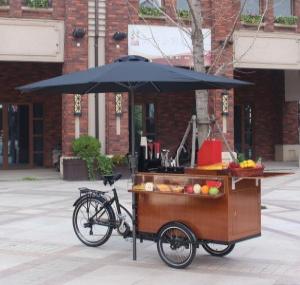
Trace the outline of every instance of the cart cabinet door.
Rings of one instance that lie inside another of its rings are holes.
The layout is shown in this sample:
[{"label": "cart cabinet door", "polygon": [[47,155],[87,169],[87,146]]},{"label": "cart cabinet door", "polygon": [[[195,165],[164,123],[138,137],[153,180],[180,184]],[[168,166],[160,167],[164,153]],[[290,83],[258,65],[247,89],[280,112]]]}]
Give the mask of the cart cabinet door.
[{"label": "cart cabinet door", "polygon": [[256,186],[254,180],[246,180],[238,182],[236,189],[230,191],[229,200],[230,217],[231,231],[230,240],[234,240],[245,239],[256,235],[260,235],[261,231],[261,196],[260,185]]}]

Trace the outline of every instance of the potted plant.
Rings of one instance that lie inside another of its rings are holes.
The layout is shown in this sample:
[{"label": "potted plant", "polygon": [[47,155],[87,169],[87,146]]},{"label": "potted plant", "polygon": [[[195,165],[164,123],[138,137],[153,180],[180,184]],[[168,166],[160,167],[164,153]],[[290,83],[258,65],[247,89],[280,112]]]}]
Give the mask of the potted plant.
[{"label": "potted plant", "polygon": [[274,23],[277,24],[287,26],[293,26],[297,24],[298,18],[297,16],[278,16],[276,17],[275,18]]},{"label": "potted plant", "polygon": [[114,155],[113,155],[111,159],[113,164],[114,170],[117,173],[121,173],[124,177],[124,175],[126,176],[130,174],[129,168],[128,165],[128,159],[126,155],[118,154]]},{"label": "potted plant", "polygon": [[245,24],[252,25],[258,25],[262,20],[262,16],[260,15],[254,15],[246,14],[242,14],[241,17],[241,22]]},{"label": "potted plant", "polygon": [[139,8],[139,15],[143,17],[146,17],[159,18],[163,17],[163,8],[147,7],[143,6]]},{"label": "potted plant", "polygon": [[104,155],[101,154],[101,145],[99,141],[95,138],[90,136],[84,135],[79,138],[74,140],[72,144],[72,148],[74,153],[76,157],[72,159],[64,159],[63,164],[63,171],[65,180],[79,180],[96,179],[100,179],[102,174],[103,175],[112,173],[112,166],[113,168],[112,160]]}]

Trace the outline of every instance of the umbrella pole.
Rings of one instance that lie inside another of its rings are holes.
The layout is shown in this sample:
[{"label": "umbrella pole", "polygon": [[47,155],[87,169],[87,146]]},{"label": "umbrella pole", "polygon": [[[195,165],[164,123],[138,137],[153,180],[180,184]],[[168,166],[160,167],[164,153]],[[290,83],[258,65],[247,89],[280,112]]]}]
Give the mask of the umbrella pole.
[{"label": "umbrella pole", "polygon": [[[131,164],[131,168],[132,182],[134,182],[134,176],[136,168],[135,146],[135,132],[134,111],[134,92],[131,88],[129,94],[130,97],[131,113]],[[137,260],[136,247],[136,196],[134,192],[132,192],[132,207],[133,227],[132,231],[133,243],[133,260]]]}]

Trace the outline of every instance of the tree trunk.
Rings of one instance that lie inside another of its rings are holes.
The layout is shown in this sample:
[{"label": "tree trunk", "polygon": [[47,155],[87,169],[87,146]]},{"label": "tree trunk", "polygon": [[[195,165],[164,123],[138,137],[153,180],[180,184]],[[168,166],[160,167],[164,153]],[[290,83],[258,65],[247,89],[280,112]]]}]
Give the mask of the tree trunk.
[{"label": "tree trunk", "polygon": [[[188,4],[190,9],[192,21],[192,39],[193,51],[194,67],[195,71],[201,72],[205,72],[204,59],[204,41],[202,32],[203,22],[202,12],[201,1],[197,0],[188,0]],[[198,143],[200,147],[204,140],[207,136],[209,127],[208,122],[209,122],[208,115],[208,90],[198,90],[195,92],[196,110],[197,119],[198,135]]]}]

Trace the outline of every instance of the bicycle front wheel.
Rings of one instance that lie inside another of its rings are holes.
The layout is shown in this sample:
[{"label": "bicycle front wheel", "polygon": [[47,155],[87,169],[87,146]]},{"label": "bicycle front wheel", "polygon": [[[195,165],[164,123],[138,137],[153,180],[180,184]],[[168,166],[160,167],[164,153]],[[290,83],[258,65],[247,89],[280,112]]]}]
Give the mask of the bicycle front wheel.
[{"label": "bicycle front wheel", "polygon": [[103,206],[106,201],[103,197],[87,197],[80,202],[75,208],[73,214],[73,226],[75,233],[81,242],[88,246],[92,247],[96,247],[104,244],[110,237],[112,233],[113,227],[115,220],[113,210],[110,206],[106,205],[104,208]]}]

